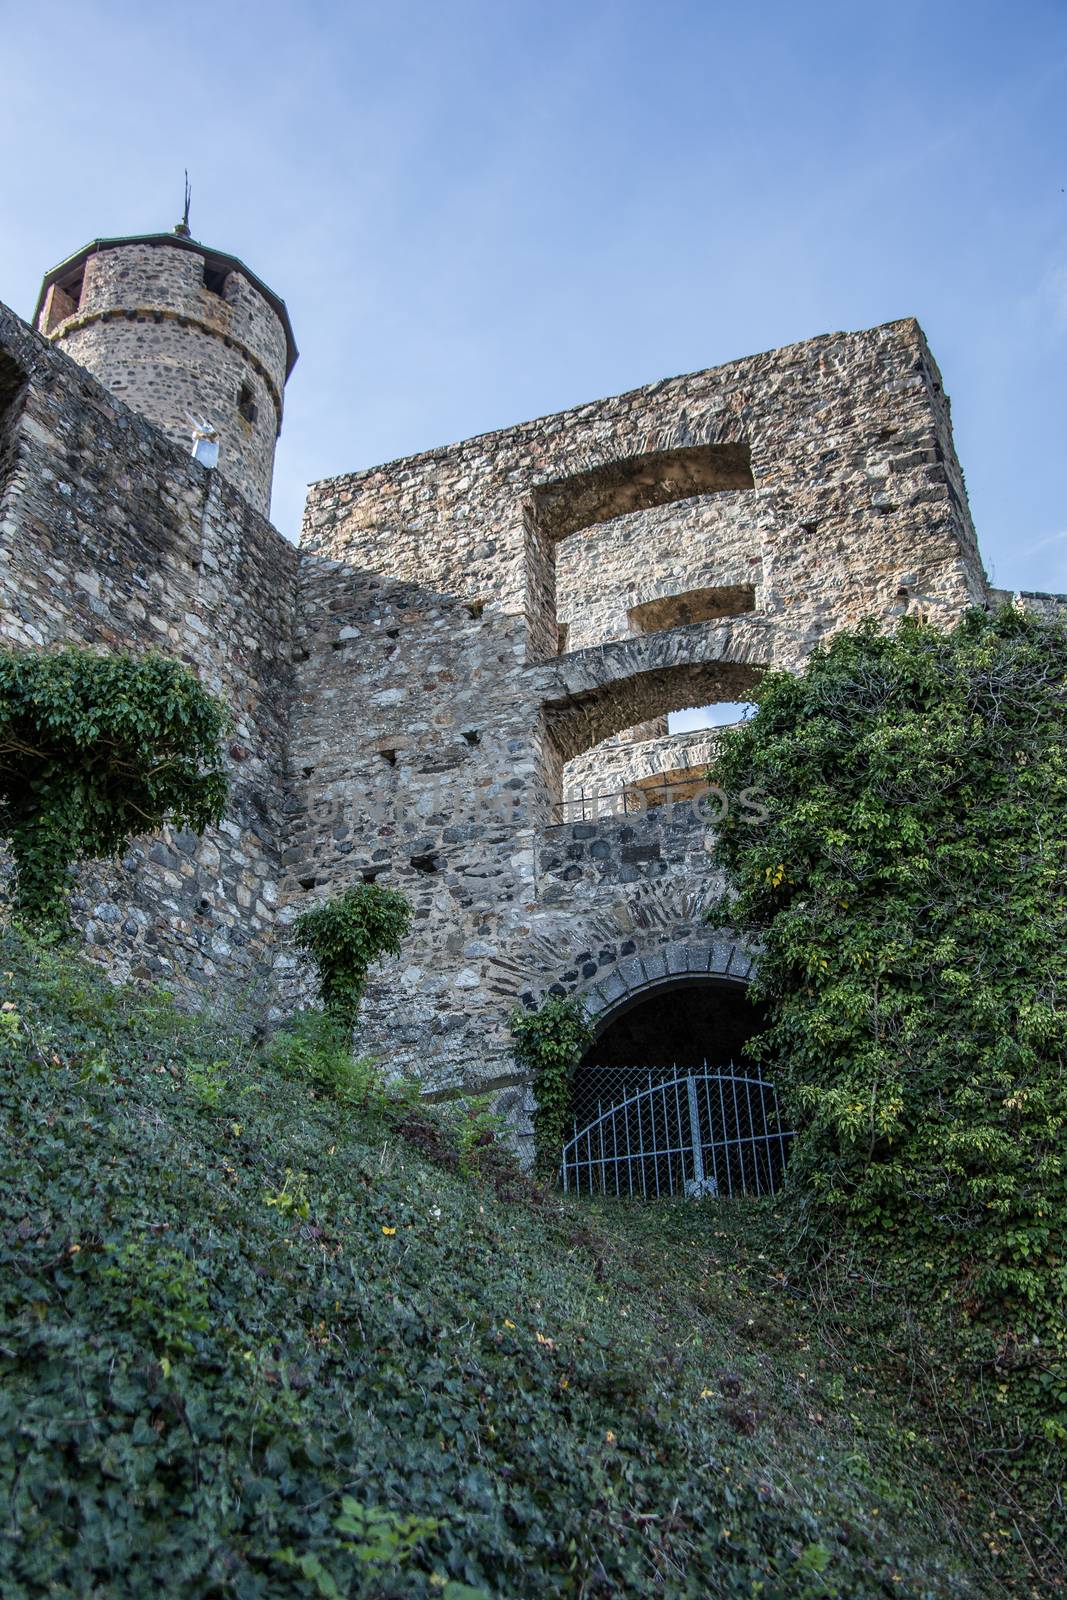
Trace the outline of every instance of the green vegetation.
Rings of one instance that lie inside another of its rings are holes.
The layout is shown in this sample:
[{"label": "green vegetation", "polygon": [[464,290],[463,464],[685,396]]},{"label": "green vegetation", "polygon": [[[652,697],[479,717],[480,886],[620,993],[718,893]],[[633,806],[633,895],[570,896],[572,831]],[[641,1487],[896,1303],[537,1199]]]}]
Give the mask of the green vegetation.
[{"label": "green vegetation", "polygon": [[508,1021],[515,1042],[515,1056],[518,1063],[530,1072],[537,1105],[533,1118],[536,1156],[536,1171],[542,1179],[553,1180],[559,1169],[571,1096],[571,1087],[575,1069],[593,1040],[593,1034],[578,1003],[571,998],[550,998],[535,1010],[517,1008]]},{"label": "green vegetation", "polygon": [[358,885],[300,915],[294,924],[294,943],[309,953],[318,970],[320,993],[326,1013],[349,1034],[354,1027],[365,990],[369,965],[383,954],[398,955],[411,922],[412,908],[401,892],[371,883]]},{"label": "green vegetation", "polygon": [[96,654],[76,647],[52,653],[0,650],[0,834],[8,840],[17,867],[16,910],[26,922],[63,929],[67,921],[68,871],[74,862],[118,855],[134,836],[157,830],[167,821],[198,832],[221,819],[228,790],[218,744],[227,720],[223,707],[182,664],[154,654]]},{"label": "green vegetation", "polygon": [[770,817],[757,828],[731,818],[721,830],[717,851],[735,895],[716,912],[761,942],[755,997],[767,1007],[770,1023],[756,1047],[798,1128],[787,1195],[790,1230],[810,1255],[852,1250],[857,1271],[883,1284],[896,1305],[906,1299],[945,1381],[954,1385],[963,1431],[1052,1538],[1063,1535],[1067,1413],[1067,906],[1063,891],[1067,854],[1067,636],[1062,629],[1007,608],[995,616],[973,612],[949,635],[906,619],[888,638],[871,627],[835,636],[799,677],[772,673],[760,687],[758,716],[726,740],[714,777],[728,792],[761,789]]},{"label": "green vegetation", "polygon": [[0,1543],[0,1590],[6,1598],[307,1597],[722,1597],[726,1600],[972,1600],[1055,1593],[1061,1575],[1036,1542],[1028,1586],[1026,1549],[969,1464],[948,1448],[950,1397],[879,1330],[882,1285],[848,1270],[799,1281],[779,1262],[780,1222],[760,1206],[576,1207],[527,1184],[497,1144],[483,1111],[430,1114],[409,1092],[387,1093],[366,1062],[346,1065],[313,1020],[276,1039],[265,1057],[210,1018],[183,1019],[165,999],[111,988],[82,958],[0,935],[0,1103],[4,1130],[0,1200],[0,1494],[7,1538]]}]

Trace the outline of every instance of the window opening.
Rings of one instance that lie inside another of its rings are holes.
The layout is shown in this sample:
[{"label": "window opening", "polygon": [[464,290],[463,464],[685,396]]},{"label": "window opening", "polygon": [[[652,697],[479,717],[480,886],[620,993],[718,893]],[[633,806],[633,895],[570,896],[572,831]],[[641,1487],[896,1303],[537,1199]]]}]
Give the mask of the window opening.
[{"label": "window opening", "polygon": [[248,383],[242,383],[238,399],[238,412],[248,423],[253,423],[257,420],[258,410],[255,400],[254,390]]}]

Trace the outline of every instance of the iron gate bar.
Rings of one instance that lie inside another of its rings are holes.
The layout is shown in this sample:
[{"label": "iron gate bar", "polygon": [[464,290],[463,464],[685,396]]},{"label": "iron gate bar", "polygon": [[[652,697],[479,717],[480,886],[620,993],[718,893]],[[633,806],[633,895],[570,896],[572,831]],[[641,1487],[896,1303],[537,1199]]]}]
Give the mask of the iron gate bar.
[{"label": "iron gate bar", "polygon": [[[703,1071],[681,1073],[675,1065],[672,1077],[654,1083],[652,1070],[647,1068],[647,1084],[605,1108],[602,1098],[597,1101],[597,1116],[579,1131],[575,1120],[573,1137],[564,1145],[559,1176],[565,1191],[634,1196],[636,1187],[647,1201],[651,1187],[657,1198],[682,1193],[694,1196],[775,1193],[787,1159],[787,1144],[795,1135],[782,1127],[776,1088],[761,1078],[729,1071],[711,1072],[705,1062]],[[718,1093],[718,1123],[713,1104],[713,1084]]]}]

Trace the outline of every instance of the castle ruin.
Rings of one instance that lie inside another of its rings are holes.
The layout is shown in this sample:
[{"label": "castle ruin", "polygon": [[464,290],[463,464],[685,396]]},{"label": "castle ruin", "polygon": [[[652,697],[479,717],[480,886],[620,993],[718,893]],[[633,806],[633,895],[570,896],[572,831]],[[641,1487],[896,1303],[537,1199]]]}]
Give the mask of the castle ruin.
[{"label": "castle ruin", "polygon": [[[697,1027],[735,1047],[747,1027],[737,1001],[752,960],[728,929],[709,927],[705,908],[720,890],[705,849],[715,810],[693,793],[716,734],[670,732],[671,712],[746,701],[765,667],[795,668],[833,630],[914,611],[947,626],[969,606],[996,602],[982,567],[938,369],[915,320],[818,337],[310,487],[299,548],[268,522],[273,452],[296,348],[285,304],[236,258],[177,233],[95,241],[46,276],[33,329],[0,306],[0,626],[8,645],[154,648],[183,660],[231,707],[229,815],[203,839],[175,831],[137,843],[122,861],[79,871],[74,916],[90,949],[118,977],[152,978],[187,992],[229,993],[266,1019],[308,1002],[309,976],[286,931],[305,906],[363,880],[399,887],[416,906],[404,957],[377,967],[358,1043],[439,1093],[491,1091],[522,1133],[529,1101],[510,1054],[509,1011],[547,992],[580,994],[600,1030],[639,1052],[643,1032]],[[194,427],[218,439],[217,469],[189,454]],[[1025,596],[1018,603],[1053,609],[1058,597]]]}]

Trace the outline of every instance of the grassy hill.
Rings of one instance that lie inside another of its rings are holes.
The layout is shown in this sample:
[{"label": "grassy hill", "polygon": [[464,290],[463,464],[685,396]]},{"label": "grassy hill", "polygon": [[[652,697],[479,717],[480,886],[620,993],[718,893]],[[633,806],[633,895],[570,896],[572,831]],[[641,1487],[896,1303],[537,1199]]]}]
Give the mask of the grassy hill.
[{"label": "grassy hill", "polygon": [[795,1600],[1055,1594],[1062,1576],[1036,1530],[1007,1515],[936,1409],[952,1403],[881,1324],[877,1283],[794,1283],[778,1259],[776,1218],[766,1205],[579,1206],[531,1189],[479,1126],[431,1116],[297,1041],[265,1057],[212,1019],[184,1020],[165,999],[112,990],[79,958],[31,950],[10,933],[0,941],[3,1161],[0,1191],[0,1497],[8,1535],[0,1546],[0,1594],[17,1597],[266,1596],[713,1596]]}]

